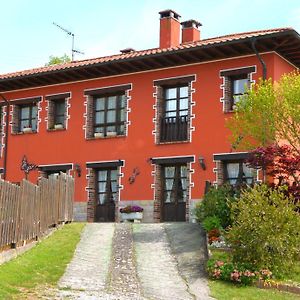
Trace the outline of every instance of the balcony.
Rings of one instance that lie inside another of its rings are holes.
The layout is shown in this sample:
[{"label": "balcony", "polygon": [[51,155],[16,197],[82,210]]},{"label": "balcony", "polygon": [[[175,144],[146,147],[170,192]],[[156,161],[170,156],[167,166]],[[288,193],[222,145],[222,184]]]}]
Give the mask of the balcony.
[{"label": "balcony", "polygon": [[160,142],[186,141],[188,138],[188,116],[186,115],[184,116],[166,117],[161,119],[160,128]]}]

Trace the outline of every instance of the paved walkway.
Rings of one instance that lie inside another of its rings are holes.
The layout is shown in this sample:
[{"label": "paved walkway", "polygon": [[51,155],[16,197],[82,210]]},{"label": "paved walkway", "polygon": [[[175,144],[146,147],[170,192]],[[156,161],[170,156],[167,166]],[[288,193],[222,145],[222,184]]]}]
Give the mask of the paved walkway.
[{"label": "paved walkway", "polygon": [[96,299],[113,300],[182,300],[209,299],[209,292],[204,270],[205,253],[203,234],[198,226],[194,224],[182,223],[147,224],[133,224],[93,223],[86,225],[80,242],[77,247],[73,258],[59,282],[59,289],[56,293],[55,299],[73,299],[92,300]]}]

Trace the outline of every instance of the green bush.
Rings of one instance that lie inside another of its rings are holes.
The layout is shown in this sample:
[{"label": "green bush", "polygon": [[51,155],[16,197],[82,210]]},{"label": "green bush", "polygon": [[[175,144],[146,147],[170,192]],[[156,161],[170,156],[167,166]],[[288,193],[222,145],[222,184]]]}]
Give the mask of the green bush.
[{"label": "green bush", "polygon": [[195,211],[196,218],[198,222],[203,222],[207,217],[211,217],[215,216],[219,218],[222,227],[227,228],[232,223],[230,209],[231,203],[236,201],[236,192],[228,185],[224,185],[217,188],[211,187],[208,192],[204,197],[203,201],[197,204]]},{"label": "green bush", "polygon": [[257,186],[252,189],[243,191],[239,200],[232,205],[232,214],[235,218],[233,225],[227,237],[227,241],[231,246],[233,250],[233,258],[234,262],[250,264],[255,269],[270,269],[274,274],[278,275],[291,271],[295,260],[299,258],[300,234],[299,235],[300,221],[300,217],[295,211],[295,206],[291,198],[287,198],[284,188],[279,188],[276,190],[268,188],[266,185]]},{"label": "green bush", "polygon": [[[245,285],[251,285],[255,281],[262,277],[260,272],[255,272],[245,265],[231,262],[232,261],[226,261],[216,260],[210,259],[207,264],[207,269],[209,277],[214,280],[219,280]],[[265,271],[267,270],[262,270]]]},{"label": "green bush", "polygon": [[210,216],[205,218],[202,223],[203,227],[207,232],[213,229],[220,229],[221,225],[220,219],[218,217],[214,215],[215,216]]}]

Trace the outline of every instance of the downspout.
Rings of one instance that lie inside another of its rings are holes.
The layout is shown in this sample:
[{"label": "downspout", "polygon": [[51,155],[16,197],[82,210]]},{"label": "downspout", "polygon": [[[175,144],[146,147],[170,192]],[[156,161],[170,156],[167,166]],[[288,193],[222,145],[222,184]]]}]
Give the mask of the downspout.
[{"label": "downspout", "polygon": [[[254,37],[251,41],[251,44],[252,48],[256,55],[262,66],[263,72],[263,82],[265,82],[267,78],[267,67],[265,62],[262,58],[257,49],[255,46],[256,40]],[[263,178],[263,182],[266,183],[267,176],[266,175],[266,169],[264,168],[262,168]],[[263,129],[265,132],[265,127]]]},{"label": "downspout", "polygon": [[6,105],[6,126],[4,143],[5,145],[4,149],[3,162],[3,177],[4,181],[6,179],[7,169],[7,162],[8,144],[9,124],[9,116],[10,110],[9,112],[10,106],[10,104],[8,100],[0,93],[0,99],[1,97],[4,101]]},{"label": "downspout", "polygon": [[252,48],[256,55],[262,66],[263,72],[263,80],[265,81],[267,78],[267,68],[266,64],[260,55],[256,47],[255,46],[256,40],[254,37],[251,41],[251,44]]}]

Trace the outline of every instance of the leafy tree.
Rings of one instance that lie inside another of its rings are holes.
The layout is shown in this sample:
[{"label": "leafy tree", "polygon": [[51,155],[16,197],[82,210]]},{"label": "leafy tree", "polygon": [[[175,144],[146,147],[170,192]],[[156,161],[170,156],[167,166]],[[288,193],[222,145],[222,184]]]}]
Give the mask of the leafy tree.
[{"label": "leafy tree", "polygon": [[287,145],[280,145],[274,144],[267,147],[260,147],[250,152],[249,157],[247,161],[249,167],[259,169],[257,168],[262,168],[266,170],[266,174],[273,177],[275,179],[274,186],[286,185],[288,188],[288,192],[293,195],[296,200],[300,200],[300,154],[294,150],[291,146]]},{"label": "leafy tree", "polygon": [[254,85],[241,99],[237,104],[235,112],[231,118],[229,118],[227,124],[232,133],[232,138],[233,148],[247,149],[262,146],[262,147],[284,140],[288,143],[300,154],[300,73],[295,71],[289,74],[283,75],[279,81],[275,83],[270,79],[266,81],[260,80],[258,84]]},{"label": "leafy tree", "polygon": [[65,54],[64,55],[60,57],[58,56],[52,56],[52,54],[49,58],[49,62],[44,66],[49,66],[59,64],[71,62],[71,60],[69,56]]},{"label": "leafy tree", "polygon": [[227,237],[229,243],[233,250],[233,256],[234,262],[251,265],[254,269],[258,270],[266,268],[278,275],[291,271],[294,265],[295,261],[299,259],[300,249],[299,251],[300,239],[299,231],[300,225],[300,219],[298,214],[295,210],[296,207],[291,198],[287,197],[285,192],[285,188],[271,189],[265,185],[258,185],[253,188],[242,192],[240,199],[232,204],[232,212],[234,221],[231,229]]}]

